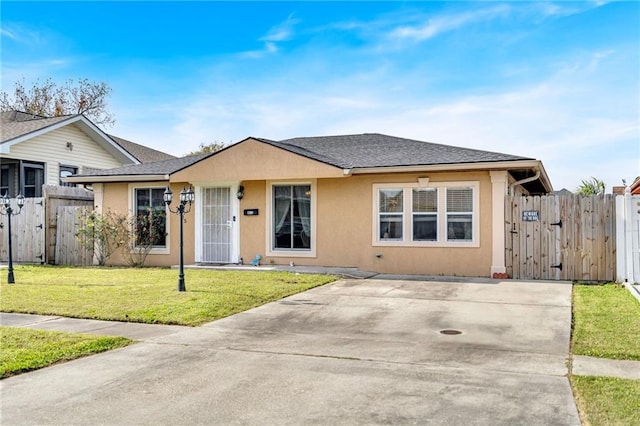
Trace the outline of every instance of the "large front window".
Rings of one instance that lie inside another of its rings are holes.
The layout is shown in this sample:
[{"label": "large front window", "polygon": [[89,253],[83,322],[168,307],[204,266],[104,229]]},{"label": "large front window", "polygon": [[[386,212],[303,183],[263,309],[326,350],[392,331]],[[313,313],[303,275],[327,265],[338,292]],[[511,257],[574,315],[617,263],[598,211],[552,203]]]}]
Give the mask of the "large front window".
[{"label": "large front window", "polygon": [[311,185],[305,185],[274,185],[272,192],[273,196],[272,203],[273,232],[272,239],[272,250],[310,250],[312,245],[311,190]]},{"label": "large front window", "polygon": [[135,212],[136,218],[134,227],[135,227],[136,246],[141,246],[166,247],[166,209],[163,197],[165,188],[135,188]]},{"label": "large front window", "polygon": [[457,244],[478,245],[478,226],[479,221],[478,186],[477,182],[435,183],[421,188],[418,183],[396,184],[374,184],[374,193],[376,206],[375,215],[375,231],[374,244],[389,245],[430,246],[428,245],[444,246]]}]

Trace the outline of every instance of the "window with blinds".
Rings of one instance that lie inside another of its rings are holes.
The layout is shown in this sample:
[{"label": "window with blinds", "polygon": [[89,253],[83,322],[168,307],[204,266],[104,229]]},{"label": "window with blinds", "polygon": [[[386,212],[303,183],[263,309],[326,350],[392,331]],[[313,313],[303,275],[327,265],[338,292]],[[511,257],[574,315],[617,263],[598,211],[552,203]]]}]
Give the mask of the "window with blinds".
[{"label": "window with blinds", "polygon": [[429,246],[468,245],[478,246],[478,195],[479,187],[477,182],[431,182],[428,186],[422,187],[417,183],[395,184],[374,184],[375,208],[374,243],[384,245]]}]

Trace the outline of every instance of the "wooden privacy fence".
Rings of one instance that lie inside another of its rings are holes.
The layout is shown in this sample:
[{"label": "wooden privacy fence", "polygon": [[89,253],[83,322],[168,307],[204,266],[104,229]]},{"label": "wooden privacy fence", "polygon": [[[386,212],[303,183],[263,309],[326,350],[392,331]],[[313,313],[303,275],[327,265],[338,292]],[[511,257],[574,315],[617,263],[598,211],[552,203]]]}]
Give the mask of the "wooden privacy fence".
[{"label": "wooden privacy fence", "polygon": [[[46,240],[47,244],[46,261],[49,263],[64,264],[65,259],[70,259],[65,255],[58,257],[58,251],[57,244],[60,232],[58,225],[59,217],[58,215],[60,206],[82,206],[92,208],[94,196],[93,193],[82,188],[50,185],[43,185],[43,193],[45,197],[47,231]],[[63,241],[70,241],[70,237],[66,234],[61,237]],[[63,232],[66,233],[70,232],[67,227]],[[83,258],[89,255],[84,254]],[[59,258],[63,263],[58,262]]]},{"label": "wooden privacy fence", "polygon": [[[13,261],[17,262],[34,263],[45,263],[45,234],[44,225],[45,219],[43,198],[25,198],[23,207],[17,215],[11,217],[12,237],[12,245]],[[0,261],[8,262],[8,218],[4,215],[0,215]],[[10,200],[11,205],[15,212],[19,211],[15,197]]]},{"label": "wooden privacy fence", "polygon": [[87,217],[91,212],[92,208],[79,206],[59,206],[57,209],[57,228],[55,250],[55,264],[62,265],[66,265],[85,266],[93,264],[93,251],[86,248],[82,236],[78,235],[78,230],[86,225]]},{"label": "wooden privacy fence", "polygon": [[505,239],[507,273],[511,278],[521,279],[576,280],[587,281],[612,281],[616,279],[615,200],[612,195],[596,196],[587,196],[570,195],[552,196],[507,196],[505,216]]}]

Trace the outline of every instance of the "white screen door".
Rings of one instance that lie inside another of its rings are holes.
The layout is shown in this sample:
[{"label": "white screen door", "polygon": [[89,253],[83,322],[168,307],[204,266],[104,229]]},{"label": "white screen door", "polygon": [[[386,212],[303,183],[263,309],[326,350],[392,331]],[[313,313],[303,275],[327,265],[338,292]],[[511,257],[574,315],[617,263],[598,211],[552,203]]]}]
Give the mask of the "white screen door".
[{"label": "white screen door", "polygon": [[231,188],[227,187],[217,187],[213,188],[203,188],[202,213],[202,262],[231,263],[232,243],[233,215],[231,201]]}]

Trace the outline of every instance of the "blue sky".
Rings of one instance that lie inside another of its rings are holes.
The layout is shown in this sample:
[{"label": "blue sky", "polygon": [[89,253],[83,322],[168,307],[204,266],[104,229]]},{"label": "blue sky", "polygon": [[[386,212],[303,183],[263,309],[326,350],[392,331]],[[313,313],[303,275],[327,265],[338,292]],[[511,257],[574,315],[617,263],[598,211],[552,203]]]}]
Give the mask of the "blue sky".
[{"label": "blue sky", "polygon": [[108,104],[117,122],[108,132],[179,156],[196,149],[200,143],[236,142],[250,135],[279,140],[290,137],[377,132],[427,141],[533,157],[542,160],[555,188],[575,189],[582,180],[594,176],[606,181],[608,188],[640,176],[640,3],[634,2],[203,2],[15,2],[1,1],[1,89],[8,91],[18,79],[29,83],[50,78],[57,82],[80,78],[107,82],[114,90]]}]

